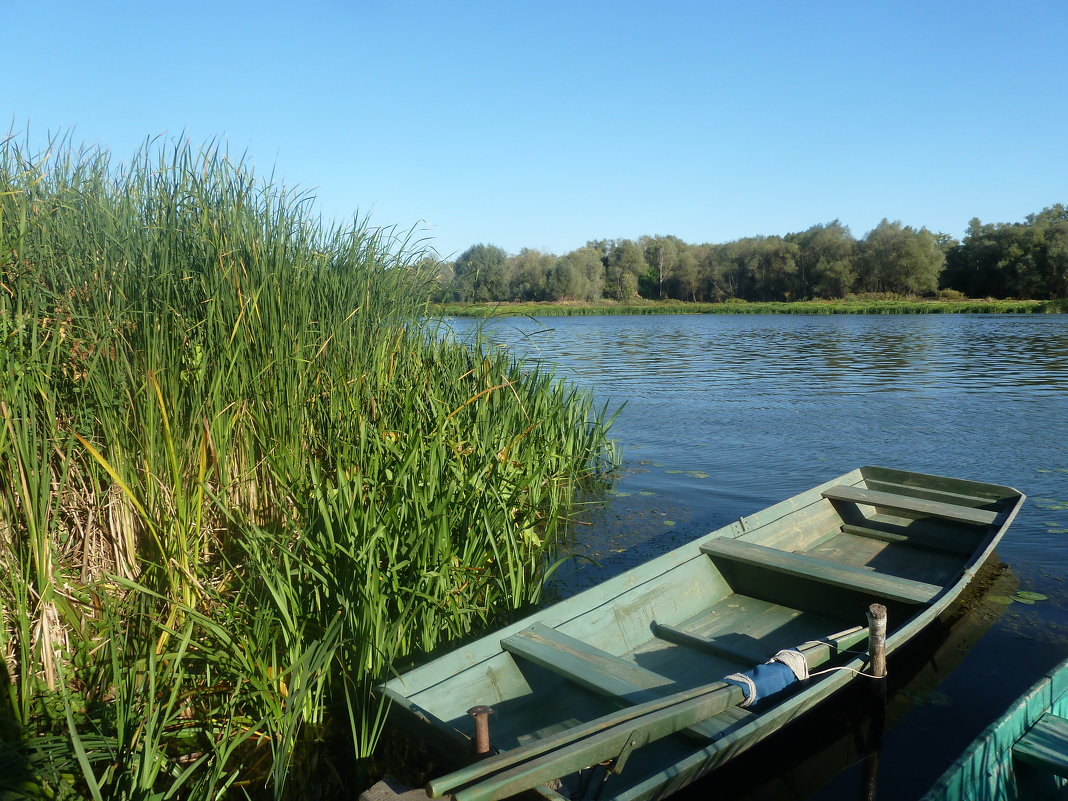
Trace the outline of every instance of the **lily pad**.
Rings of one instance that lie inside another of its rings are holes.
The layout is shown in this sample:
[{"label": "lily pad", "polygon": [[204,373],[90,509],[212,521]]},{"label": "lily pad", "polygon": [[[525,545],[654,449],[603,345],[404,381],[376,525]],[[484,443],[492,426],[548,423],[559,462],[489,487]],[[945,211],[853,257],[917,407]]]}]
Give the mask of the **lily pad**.
[{"label": "lily pad", "polygon": [[991,602],[1003,605],[1009,605],[1013,603],[1013,598],[1003,595],[991,595],[987,596],[987,600]]},{"label": "lily pad", "polygon": [[676,522],[672,520],[665,520],[664,519],[663,524],[667,526],[672,526],[676,525]]},{"label": "lily pad", "polygon": [[1029,591],[1018,591],[1014,597],[1018,600],[1043,601],[1048,600],[1048,596],[1040,593]]},{"label": "lily pad", "polygon": [[692,471],[687,471],[687,475],[695,478],[702,479],[708,478],[709,474],[705,472],[696,470],[690,470]]},{"label": "lily pad", "polygon": [[675,469],[670,469],[665,471],[668,474],[682,474],[686,471]]},{"label": "lily pad", "polygon": [[639,491],[637,494],[641,496],[651,496],[655,495],[655,493],[651,491]]},{"label": "lily pad", "polygon": [[1021,603],[1027,605],[1034,605],[1036,601],[1020,597],[1014,596],[1012,600],[1017,603]]},{"label": "lily pad", "polygon": [[615,497],[629,497],[633,494],[631,492],[623,491],[613,491],[612,494]]},{"label": "lily pad", "polygon": [[1068,509],[1068,503],[1057,501],[1042,499],[1040,499],[1035,502],[1036,507],[1043,510],[1058,511]]},{"label": "lily pad", "polygon": [[1068,534],[1068,528],[1049,528],[1047,533],[1054,534]]}]

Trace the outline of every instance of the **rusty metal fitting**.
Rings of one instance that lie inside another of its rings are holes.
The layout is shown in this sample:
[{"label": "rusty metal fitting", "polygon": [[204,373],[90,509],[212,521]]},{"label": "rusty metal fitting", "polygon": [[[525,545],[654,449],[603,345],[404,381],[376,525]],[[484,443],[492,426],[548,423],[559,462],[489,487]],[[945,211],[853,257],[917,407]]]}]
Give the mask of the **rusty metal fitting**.
[{"label": "rusty metal fitting", "polygon": [[475,724],[475,755],[488,755],[491,750],[489,732],[489,724],[488,717],[495,712],[492,707],[484,705],[478,705],[467,710],[467,713],[474,718]]}]

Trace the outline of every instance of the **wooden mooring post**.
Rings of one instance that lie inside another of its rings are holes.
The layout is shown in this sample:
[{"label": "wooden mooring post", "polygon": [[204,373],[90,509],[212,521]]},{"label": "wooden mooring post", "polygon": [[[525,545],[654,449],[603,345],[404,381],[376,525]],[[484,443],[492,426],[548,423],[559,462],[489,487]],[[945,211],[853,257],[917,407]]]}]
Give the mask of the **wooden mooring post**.
[{"label": "wooden mooring post", "polygon": [[869,606],[867,614],[869,633],[869,673],[874,679],[874,688],[878,697],[885,698],[886,692],[886,649],[887,611],[885,605],[874,603]]},{"label": "wooden mooring post", "polygon": [[883,728],[885,724],[886,678],[886,646],[887,612],[885,605],[875,603],[870,605],[867,614],[869,633],[869,673],[872,677],[873,701],[869,723],[866,753],[864,759],[864,771],[861,798],[865,801],[876,801],[876,796]]}]

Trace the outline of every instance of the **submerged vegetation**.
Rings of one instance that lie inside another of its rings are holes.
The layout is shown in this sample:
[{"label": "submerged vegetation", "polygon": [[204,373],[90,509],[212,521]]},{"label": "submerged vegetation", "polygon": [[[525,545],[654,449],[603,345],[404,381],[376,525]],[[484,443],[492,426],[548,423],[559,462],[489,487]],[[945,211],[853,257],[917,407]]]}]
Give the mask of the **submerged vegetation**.
[{"label": "submerged vegetation", "polygon": [[382,720],[369,688],[392,665],[423,654],[537,598],[550,540],[577,483],[604,470],[614,459],[602,415],[587,396],[492,351],[457,344],[423,328],[427,279],[407,241],[363,224],[326,230],[309,209],[308,198],[256,180],[248,168],[212,147],[150,145],[128,165],[113,164],[107,153],[58,143],[39,156],[10,139],[0,144],[0,761],[0,793],[6,798],[94,798],[347,797],[372,753]]}]

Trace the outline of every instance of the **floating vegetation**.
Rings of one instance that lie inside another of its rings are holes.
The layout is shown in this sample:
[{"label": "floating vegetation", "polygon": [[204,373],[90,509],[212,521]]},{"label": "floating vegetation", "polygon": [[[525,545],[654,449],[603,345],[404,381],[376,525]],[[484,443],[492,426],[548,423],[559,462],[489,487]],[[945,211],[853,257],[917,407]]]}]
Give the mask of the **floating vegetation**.
[{"label": "floating vegetation", "polygon": [[1017,600],[1031,601],[1031,602],[1048,600],[1048,596],[1041,593],[1029,591],[1018,591],[1014,597]]},{"label": "floating vegetation", "polygon": [[669,469],[664,472],[671,475],[686,475],[694,478],[703,479],[710,477],[708,473],[698,470]]},{"label": "floating vegetation", "polygon": [[1040,593],[1027,591],[1018,591],[1013,596],[1001,595],[991,595],[987,596],[987,600],[994,603],[1004,605],[1009,605],[1015,603],[1021,603],[1027,605],[1032,605],[1039,601],[1043,601],[1048,600],[1048,596]]},{"label": "floating vegetation", "polygon": [[1036,497],[1031,500],[1037,508],[1048,511],[1059,511],[1068,510],[1068,501],[1060,500],[1052,498]]},{"label": "floating vegetation", "polygon": [[650,491],[639,491],[637,494],[641,496],[654,496],[655,494],[654,492]]},{"label": "floating vegetation", "polygon": [[676,521],[670,520],[665,519],[663,522],[664,525],[669,526],[674,526],[676,525]]}]

